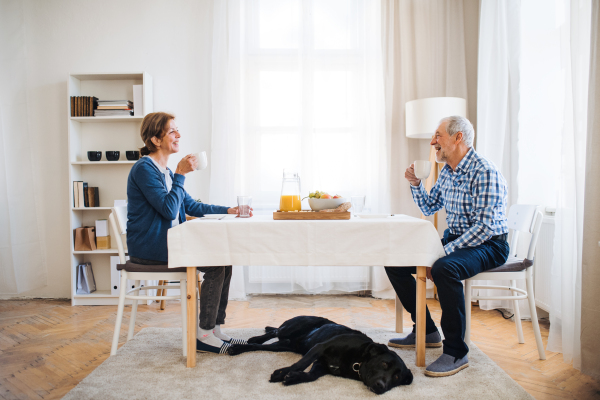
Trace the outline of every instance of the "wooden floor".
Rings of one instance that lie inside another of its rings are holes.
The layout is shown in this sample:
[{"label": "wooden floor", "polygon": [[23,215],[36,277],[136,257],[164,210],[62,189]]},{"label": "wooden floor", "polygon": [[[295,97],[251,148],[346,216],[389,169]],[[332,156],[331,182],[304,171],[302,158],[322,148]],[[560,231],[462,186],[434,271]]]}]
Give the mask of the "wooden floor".
[{"label": "wooden floor", "polygon": [[[83,306],[71,307],[69,301],[49,300],[0,300],[0,399],[50,399],[61,398],[106,359],[109,355],[116,310],[116,306]],[[600,383],[581,373],[562,361],[562,354],[547,352],[547,361],[539,361],[530,321],[523,323],[526,344],[518,344],[514,323],[504,319],[498,311],[482,311],[477,307],[473,307],[472,339],[488,356],[537,399],[600,399]],[[263,327],[267,325],[277,325],[291,317],[299,315],[318,315],[355,328],[378,327],[394,329],[394,301],[351,296],[259,296],[247,301],[230,301],[226,328]],[[168,302],[166,310],[160,311],[157,304],[139,307],[136,332],[145,327],[165,327],[180,326],[180,307],[178,302]],[[441,312],[437,300],[427,300],[435,322],[439,322]],[[548,325],[541,327],[545,344],[548,336]],[[125,320],[120,342],[125,340],[127,321]],[[412,324],[405,312],[405,327]]]}]

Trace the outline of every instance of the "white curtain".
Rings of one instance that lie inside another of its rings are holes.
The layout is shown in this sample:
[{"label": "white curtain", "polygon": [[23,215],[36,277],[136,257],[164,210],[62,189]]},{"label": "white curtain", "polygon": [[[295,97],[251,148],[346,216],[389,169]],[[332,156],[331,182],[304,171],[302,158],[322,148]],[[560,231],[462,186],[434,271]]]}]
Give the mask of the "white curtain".
[{"label": "white curtain", "polygon": [[[429,140],[407,139],[405,129],[405,105],[408,101],[430,97],[458,97],[468,99],[465,47],[465,13],[463,1],[442,2],[429,0],[383,0],[383,30],[386,101],[386,130],[390,140],[390,173],[391,211],[418,217],[422,215],[413,200],[404,175],[405,170],[415,159],[427,159],[429,155]],[[382,268],[373,268],[373,293],[374,297],[393,298],[394,292]],[[445,225],[443,212],[438,219],[441,230]],[[428,280],[428,290],[434,285]]]},{"label": "white curtain", "polygon": [[572,361],[575,368],[581,369],[581,277],[583,222],[585,179],[589,71],[590,49],[591,0],[572,0],[558,3],[564,10],[564,24],[560,33],[561,47],[562,75],[565,92],[561,138],[561,153],[557,160],[560,170],[558,186],[554,248],[554,256],[551,273],[552,298],[550,316],[550,331],[547,348],[551,351],[562,352],[564,361],[568,362]]},{"label": "white curtain", "polygon": [[27,112],[26,69],[27,71],[24,20],[22,1],[0,1],[0,198],[0,295],[14,295],[45,286],[47,282],[46,263],[43,255],[40,222],[38,218],[37,201],[34,180],[32,145],[29,138]]},{"label": "white curtain", "polygon": [[[552,296],[548,350],[562,352],[566,361],[580,368],[581,269],[587,104],[589,69],[591,0],[536,0],[490,1],[482,2],[481,19],[478,101],[478,151],[500,166],[509,184],[509,202],[556,207],[553,265],[536,265],[536,268],[551,268],[551,285]],[[513,308],[509,302],[487,301],[480,304],[482,309]],[[530,316],[525,302],[520,302],[522,317]]]},{"label": "white curtain", "polygon": [[[477,116],[478,126],[476,151],[492,161],[501,171],[507,182],[508,188],[508,207],[517,203],[518,195],[517,174],[519,166],[519,156],[517,142],[519,130],[520,92],[521,0],[490,0],[481,2],[479,39]],[[501,308],[513,309],[512,301],[487,300],[479,302],[480,309],[487,310]],[[510,281],[474,281],[474,285],[510,285]],[[478,294],[482,296],[506,295],[506,291],[490,290],[479,290]],[[523,317],[531,317],[528,310],[524,305],[521,309]],[[519,281],[518,286],[524,288],[525,284]]]},{"label": "white curtain", "polygon": [[[297,169],[302,179],[302,197],[312,191],[319,190],[348,197],[354,194],[366,194],[368,209],[373,212],[389,211],[388,146],[386,142],[381,35],[381,3],[365,0],[334,0],[325,2],[304,0],[228,0],[214,2],[212,80],[213,118],[210,202],[218,204],[234,201],[236,195],[252,195],[254,214],[267,214],[278,208],[283,168]],[[369,267],[336,268],[278,267],[250,267],[245,270],[245,292],[274,292],[342,290],[350,291],[370,289]],[[239,267],[233,285],[242,291]]]}]

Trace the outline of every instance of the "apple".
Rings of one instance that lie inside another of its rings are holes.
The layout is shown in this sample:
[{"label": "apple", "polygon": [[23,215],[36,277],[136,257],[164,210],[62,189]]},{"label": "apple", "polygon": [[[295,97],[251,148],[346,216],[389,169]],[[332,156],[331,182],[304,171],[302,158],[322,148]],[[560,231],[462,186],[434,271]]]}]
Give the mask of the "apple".
[{"label": "apple", "polygon": [[335,199],[343,197],[339,195],[334,195],[332,198]]},{"label": "apple", "polygon": [[331,199],[332,197],[331,195],[327,194],[322,194],[320,198],[323,199]]}]

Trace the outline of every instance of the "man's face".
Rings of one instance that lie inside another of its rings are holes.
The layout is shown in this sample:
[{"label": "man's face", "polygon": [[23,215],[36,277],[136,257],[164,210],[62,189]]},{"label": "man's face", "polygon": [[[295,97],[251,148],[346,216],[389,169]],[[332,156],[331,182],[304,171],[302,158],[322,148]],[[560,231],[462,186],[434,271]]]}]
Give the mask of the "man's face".
[{"label": "man's face", "polygon": [[462,139],[462,132],[458,132],[453,136],[451,136],[447,133],[446,128],[448,122],[442,122],[438,127],[430,143],[430,145],[434,146],[436,150],[436,162],[447,162],[448,158],[453,154],[458,151],[458,145],[459,139]]}]

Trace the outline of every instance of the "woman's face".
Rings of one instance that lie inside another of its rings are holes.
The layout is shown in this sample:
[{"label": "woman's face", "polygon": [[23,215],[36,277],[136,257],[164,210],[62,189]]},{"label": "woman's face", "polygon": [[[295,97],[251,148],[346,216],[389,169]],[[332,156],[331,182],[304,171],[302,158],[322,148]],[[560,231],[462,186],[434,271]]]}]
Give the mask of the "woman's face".
[{"label": "woman's face", "polygon": [[177,153],[179,150],[179,139],[181,136],[179,132],[174,119],[171,119],[169,123],[167,132],[160,142],[159,149],[160,147],[160,151],[170,154]]}]

